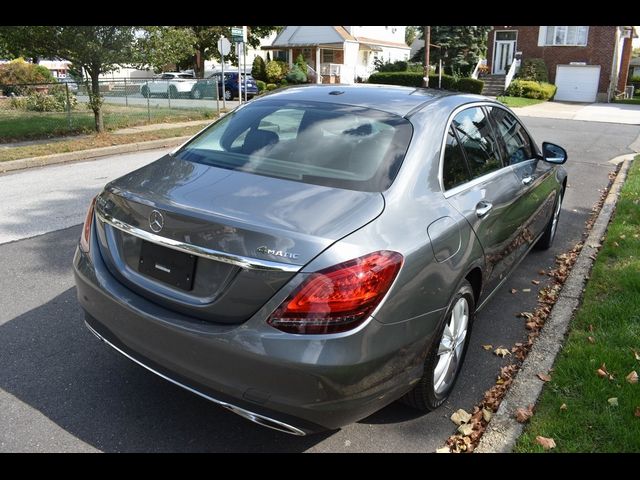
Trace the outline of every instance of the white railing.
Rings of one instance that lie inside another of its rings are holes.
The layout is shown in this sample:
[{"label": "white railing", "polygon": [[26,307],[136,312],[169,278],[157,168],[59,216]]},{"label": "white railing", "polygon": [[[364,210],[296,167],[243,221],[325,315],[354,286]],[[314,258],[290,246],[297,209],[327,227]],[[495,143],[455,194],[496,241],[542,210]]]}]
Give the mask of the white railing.
[{"label": "white railing", "polygon": [[325,63],[321,63],[320,70],[321,75],[325,76],[326,75],[336,76],[340,76],[341,72],[341,67],[345,66],[342,64]]},{"label": "white railing", "polygon": [[471,78],[476,79],[478,79],[480,67],[486,64],[486,59],[482,59],[481,57],[477,63],[471,75]]},{"label": "white railing", "polygon": [[505,78],[505,90],[507,89],[512,81],[520,66],[520,60],[516,59],[514,59]]}]

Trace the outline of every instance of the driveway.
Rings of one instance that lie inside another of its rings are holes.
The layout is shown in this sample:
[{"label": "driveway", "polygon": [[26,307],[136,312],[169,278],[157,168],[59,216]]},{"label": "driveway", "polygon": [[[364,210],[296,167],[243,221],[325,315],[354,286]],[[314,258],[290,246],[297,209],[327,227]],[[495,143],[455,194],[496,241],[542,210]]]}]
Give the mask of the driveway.
[{"label": "driveway", "polygon": [[570,102],[558,102],[552,101],[515,109],[516,113],[520,116],[525,117],[538,117],[584,121],[595,122],[601,122],[634,125],[640,125],[640,105],[634,105],[607,103],[594,103],[590,104]]},{"label": "driveway", "polygon": [[545,285],[548,279],[537,272],[554,266],[554,256],[572,247],[581,238],[585,221],[614,167],[608,160],[627,152],[640,133],[640,127],[616,124],[530,118],[523,119],[539,142],[546,140],[564,145],[569,153],[569,183],[554,247],[548,252],[531,252],[507,283],[478,316],[470,341],[468,358],[450,399],[438,410],[426,415],[396,403],[357,423],[337,431],[299,438],[259,427],[147,372],[102,344],[86,330],[76,296],[70,263],[80,232],[80,226],[90,197],[108,180],[160,156],[164,151],[123,155],[89,162],[40,168],[0,176],[0,265],[4,266],[0,281],[0,413],[0,452],[89,452],[94,451],[118,452],[434,452],[457,428],[448,418],[458,408],[470,409],[494,383],[501,366],[509,362],[481,348],[485,344],[508,347],[526,338],[525,322],[515,314],[534,309],[537,291]]}]

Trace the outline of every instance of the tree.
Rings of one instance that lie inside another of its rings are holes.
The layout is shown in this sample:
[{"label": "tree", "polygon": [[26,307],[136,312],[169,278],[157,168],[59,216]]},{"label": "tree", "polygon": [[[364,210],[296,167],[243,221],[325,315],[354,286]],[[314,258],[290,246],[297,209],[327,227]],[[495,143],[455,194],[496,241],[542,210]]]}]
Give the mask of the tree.
[{"label": "tree", "polygon": [[152,67],[154,71],[159,72],[168,65],[174,64],[178,64],[187,58],[192,58],[195,54],[195,48],[196,38],[192,30],[188,28],[164,26],[147,26],[142,29],[142,36],[138,38],[135,52],[138,68]]},{"label": "tree", "polygon": [[84,69],[91,80],[91,87],[88,91],[89,97],[89,104],[94,113],[96,132],[104,132],[102,108],[102,99],[99,86],[99,76],[131,63],[135,41],[135,27],[130,26],[4,26],[0,28],[0,41],[9,47],[9,52],[13,54],[26,53],[31,57],[60,58],[70,61],[78,68]]},{"label": "tree", "polygon": [[[431,26],[431,39],[430,62],[437,63],[442,58],[444,71],[452,75],[469,76],[480,58],[486,55],[487,35],[492,27],[488,26]],[[413,56],[412,61],[422,61],[424,57],[424,48],[422,48]],[[418,27],[422,38],[424,38],[424,27]],[[440,48],[432,46],[437,44]]]},{"label": "tree", "polygon": [[417,35],[417,27],[415,26],[406,26],[405,35],[405,43],[409,46],[411,46]]},{"label": "tree", "polygon": [[252,71],[251,73],[254,79],[263,81],[267,82],[266,71],[266,66],[264,61],[261,56],[256,56],[253,62],[252,67]]}]

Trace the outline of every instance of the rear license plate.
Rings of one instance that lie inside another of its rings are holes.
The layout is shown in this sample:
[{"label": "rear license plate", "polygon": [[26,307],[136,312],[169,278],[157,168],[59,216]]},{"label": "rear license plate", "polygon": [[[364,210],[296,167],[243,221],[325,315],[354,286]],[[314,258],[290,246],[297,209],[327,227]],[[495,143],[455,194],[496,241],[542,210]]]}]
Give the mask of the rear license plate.
[{"label": "rear license plate", "polygon": [[183,290],[188,291],[192,289],[193,285],[193,279],[197,257],[193,255],[181,252],[145,241],[142,244],[138,268],[139,272],[146,275]]}]

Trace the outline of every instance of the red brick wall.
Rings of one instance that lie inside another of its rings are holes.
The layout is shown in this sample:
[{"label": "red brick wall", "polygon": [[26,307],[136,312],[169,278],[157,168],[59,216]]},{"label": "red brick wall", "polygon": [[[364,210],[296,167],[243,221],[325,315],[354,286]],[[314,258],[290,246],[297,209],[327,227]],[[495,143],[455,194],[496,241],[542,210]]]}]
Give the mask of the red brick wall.
[{"label": "red brick wall", "polygon": [[492,73],[493,50],[496,30],[518,30],[516,51],[522,51],[522,60],[529,58],[542,58],[547,65],[550,82],[555,84],[556,66],[560,64],[568,64],[572,62],[584,62],[588,65],[601,65],[598,92],[606,94],[609,85],[615,42],[616,26],[589,26],[587,41],[587,45],[583,47],[569,46],[550,46],[538,47],[539,26],[494,26],[494,30],[489,33],[487,58],[488,64]]}]

